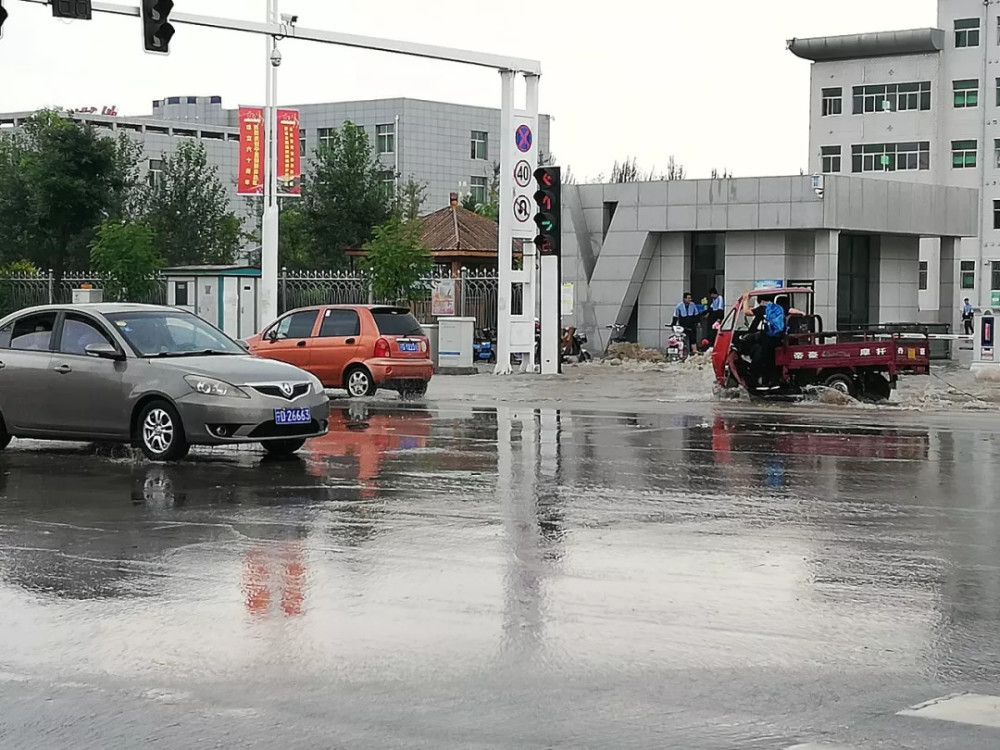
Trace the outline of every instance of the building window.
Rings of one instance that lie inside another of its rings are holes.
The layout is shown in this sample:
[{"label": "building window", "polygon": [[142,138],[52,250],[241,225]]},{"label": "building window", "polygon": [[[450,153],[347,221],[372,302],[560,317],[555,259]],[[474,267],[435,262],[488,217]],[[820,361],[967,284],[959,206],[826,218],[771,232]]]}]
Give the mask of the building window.
[{"label": "building window", "polygon": [[319,128],[317,131],[317,136],[319,149],[326,149],[333,143],[335,129],[331,128]]},{"label": "building window", "polygon": [[975,288],[975,261],[961,261],[960,266],[960,279],[961,289],[966,290],[971,290]]},{"label": "building window", "polygon": [[955,46],[958,48],[973,47],[978,47],[980,42],[980,19],[975,18],[971,19],[959,19],[954,22],[955,36]]},{"label": "building window", "polygon": [[868,172],[928,170],[930,166],[930,142],[905,142],[892,144],[868,144],[852,145],[852,172],[857,173]]},{"label": "building window", "polygon": [[919,261],[918,284],[919,291],[926,291],[928,288],[928,261]]},{"label": "building window", "polygon": [[163,177],[163,161],[160,159],[150,159],[148,164],[147,183],[149,187],[154,188],[161,184]]},{"label": "building window", "polygon": [[830,116],[842,114],[842,88],[824,88],[822,91],[822,117]]},{"label": "building window", "polygon": [[306,131],[303,129],[299,129],[299,149],[300,157],[304,157],[306,155],[307,143]]},{"label": "building window", "polygon": [[387,124],[376,125],[376,145],[378,154],[391,154],[395,153],[395,125],[391,123]]},{"label": "building window", "polygon": [[858,114],[878,112],[929,110],[931,106],[931,82],[925,81],[895,84],[857,86],[853,87],[853,113]]},{"label": "building window", "polygon": [[977,141],[973,140],[965,141],[952,141],[952,152],[953,168],[959,169],[964,168],[975,168],[977,165]]},{"label": "building window", "polygon": [[965,80],[958,80],[953,82],[954,104],[954,108],[973,108],[978,106],[978,79],[969,79]]},{"label": "building window", "polygon": [[383,186],[390,194],[394,193],[396,176],[393,170],[385,170],[380,172],[380,179]]},{"label": "building window", "polygon": [[486,160],[488,157],[488,132],[472,130],[471,133],[471,158],[477,160]]},{"label": "building window", "polygon": [[994,199],[993,204],[993,219],[994,229],[1000,229],[1000,201]]},{"label": "building window", "polygon": [[991,264],[991,290],[1000,290],[1000,262],[994,260]]},{"label": "building window", "polygon": [[487,178],[483,176],[472,176],[470,183],[470,194],[477,205],[485,205],[487,202],[487,193],[488,187],[487,182]]},{"label": "building window", "polygon": [[825,146],[821,148],[822,168],[822,173],[841,173],[841,152],[842,150],[840,146]]}]

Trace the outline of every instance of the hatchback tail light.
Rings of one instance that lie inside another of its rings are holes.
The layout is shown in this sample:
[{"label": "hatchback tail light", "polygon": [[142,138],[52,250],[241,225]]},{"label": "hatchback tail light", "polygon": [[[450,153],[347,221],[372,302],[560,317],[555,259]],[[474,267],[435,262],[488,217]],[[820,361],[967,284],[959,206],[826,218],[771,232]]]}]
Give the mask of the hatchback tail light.
[{"label": "hatchback tail light", "polygon": [[376,341],[374,348],[374,358],[391,358],[391,353],[389,343],[385,338],[381,338]]}]

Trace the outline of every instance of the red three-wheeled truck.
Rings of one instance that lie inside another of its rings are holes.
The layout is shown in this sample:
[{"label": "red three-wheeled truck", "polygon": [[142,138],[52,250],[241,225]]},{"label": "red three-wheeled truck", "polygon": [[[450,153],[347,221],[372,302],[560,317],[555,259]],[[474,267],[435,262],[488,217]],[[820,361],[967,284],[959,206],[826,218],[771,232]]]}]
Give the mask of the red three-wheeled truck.
[{"label": "red three-wheeled truck", "polygon": [[[930,362],[930,344],[926,333],[890,333],[883,331],[824,331],[821,316],[797,312],[811,309],[812,289],[806,287],[768,288],[754,290],[743,295],[723,319],[716,338],[713,354],[713,367],[718,384],[724,388],[744,388],[751,396],[764,398],[801,394],[806,387],[817,386],[832,388],[852,397],[872,401],[887,400],[901,374],[928,374]],[[760,387],[751,376],[752,341],[762,323],[761,316],[746,315],[745,309],[779,298],[786,295],[794,312],[786,317],[786,331],[776,348],[771,376],[766,384]]]}]

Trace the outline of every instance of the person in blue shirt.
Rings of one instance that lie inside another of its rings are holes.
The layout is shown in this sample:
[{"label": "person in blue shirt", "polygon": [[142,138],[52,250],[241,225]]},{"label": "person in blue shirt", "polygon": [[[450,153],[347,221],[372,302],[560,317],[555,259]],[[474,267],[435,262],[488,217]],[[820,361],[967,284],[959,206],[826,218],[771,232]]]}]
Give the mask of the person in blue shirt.
[{"label": "person in blue shirt", "polygon": [[698,318],[700,314],[697,307],[694,303],[691,292],[685,292],[683,296],[683,301],[676,306],[674,312],[671,326],[682,326],[685,330],[689,345],[694,353],[696,350],[696,330]]},{"label": "person in blue shirt", "polygon": [[724,299],[715,287],[711,288],[709,293],[710,301],[710,310],[714,313],[725,313],[725,304]]},{"label": "person in blue shirt", "polygon": [[962,318],[964,326],[964,331],[966,335],[973,335],[974,331],[973,323],[974,315],[974,309],[970,302],[969,298],[965,298],[962,310]]}]

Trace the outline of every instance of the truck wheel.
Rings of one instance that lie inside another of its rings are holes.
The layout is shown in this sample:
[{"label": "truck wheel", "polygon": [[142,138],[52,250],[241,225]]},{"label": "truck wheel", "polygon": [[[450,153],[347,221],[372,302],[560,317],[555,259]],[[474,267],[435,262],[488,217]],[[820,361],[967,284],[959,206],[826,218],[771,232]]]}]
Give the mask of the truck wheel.
[{"label": "truck wheel", "polygon": [[855,381],[851,376],[841,373],[829,375],[823,383],[824,387],[836,390],[852,398],[856,396],[857,389]]}]

